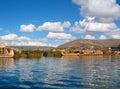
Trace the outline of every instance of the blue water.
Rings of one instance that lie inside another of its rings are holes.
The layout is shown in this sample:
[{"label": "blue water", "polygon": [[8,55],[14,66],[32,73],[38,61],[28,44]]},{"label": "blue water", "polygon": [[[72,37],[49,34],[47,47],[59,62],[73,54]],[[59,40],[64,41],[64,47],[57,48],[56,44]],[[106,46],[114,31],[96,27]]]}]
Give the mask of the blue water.
[{"label": "blue water", "polygon": [[97,57],[88,56],[84,57],[71,57],[55,58],[51,57],[45,58],[43,57],[39,59],[27,59],[23,58],[19,59],[14,59],[10,58],[10,59],[0,58],[0,89],[120,89],[120,57],[110,57],[112,56],[106,57],[99,56]]}]

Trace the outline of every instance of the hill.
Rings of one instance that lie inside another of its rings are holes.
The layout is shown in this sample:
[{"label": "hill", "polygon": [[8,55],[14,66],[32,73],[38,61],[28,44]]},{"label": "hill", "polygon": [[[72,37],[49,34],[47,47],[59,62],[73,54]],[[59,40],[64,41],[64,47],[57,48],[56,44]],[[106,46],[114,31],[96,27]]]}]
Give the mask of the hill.
[{"label": "hill", "polygon": [[45,50],[49,50],[54,48],[55,47],[42,46],[9,46],[10,49],[11,47],[16,49],[25,50],[42,50],[40,51]]},{"label": "hill", "polygon": [[103,49],[111,47],[115,48],[116,47],[120,47],[120,40],[118,39],[114,39],[100,40],[96,40],[82,39],[77,39],[79,40],[75,40],[73,41],[59,46],[58,48],[72,48],[85,49],[90,48],[90,46],[94,46],[94,48],[99,49]]}]

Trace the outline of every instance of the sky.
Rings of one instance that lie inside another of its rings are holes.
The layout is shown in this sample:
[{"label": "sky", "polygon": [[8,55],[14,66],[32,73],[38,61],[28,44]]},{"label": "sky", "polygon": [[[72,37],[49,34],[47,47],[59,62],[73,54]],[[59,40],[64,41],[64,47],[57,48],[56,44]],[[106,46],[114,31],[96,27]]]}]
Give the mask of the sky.
[{"label": "sky", "polygon": [[67,42],[69,42],[78,39],[94,39],[98,40],[113,39],[120,39],[120,0],[0,0],[0,43],[9,46],[51,46],[56,47]]}]

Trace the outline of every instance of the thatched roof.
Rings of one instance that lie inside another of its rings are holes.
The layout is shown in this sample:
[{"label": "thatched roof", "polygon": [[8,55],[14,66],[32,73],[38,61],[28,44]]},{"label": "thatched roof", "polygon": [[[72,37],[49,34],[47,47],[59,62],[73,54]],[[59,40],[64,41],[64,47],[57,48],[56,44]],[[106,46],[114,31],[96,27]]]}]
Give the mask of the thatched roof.
[{"label": "thatched roof", "polygon": [[4,44],[0,44],[0,48],[5,48],[6,46]]}]

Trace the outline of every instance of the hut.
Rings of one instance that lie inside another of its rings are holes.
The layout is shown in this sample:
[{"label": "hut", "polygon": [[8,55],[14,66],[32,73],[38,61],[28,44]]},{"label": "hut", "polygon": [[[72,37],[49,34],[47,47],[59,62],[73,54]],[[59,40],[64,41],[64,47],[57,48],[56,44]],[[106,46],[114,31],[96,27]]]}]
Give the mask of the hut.
[{"label": "hut", "polygon": [[10,52],[8,52],[8,50],[4,44],[0,44],[0,57],[4,58],[5,57],[13,57],[14,55],[13,49],[11,48],[10,47]]}]

